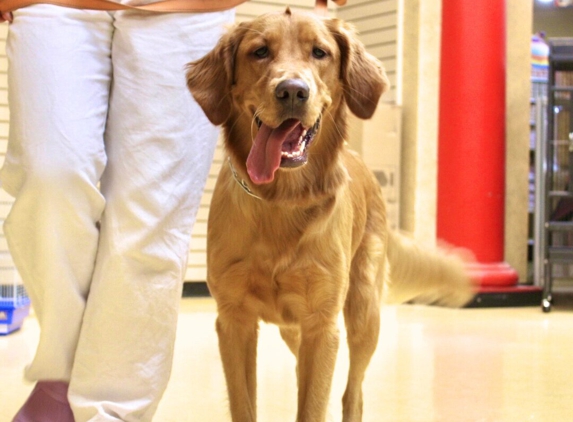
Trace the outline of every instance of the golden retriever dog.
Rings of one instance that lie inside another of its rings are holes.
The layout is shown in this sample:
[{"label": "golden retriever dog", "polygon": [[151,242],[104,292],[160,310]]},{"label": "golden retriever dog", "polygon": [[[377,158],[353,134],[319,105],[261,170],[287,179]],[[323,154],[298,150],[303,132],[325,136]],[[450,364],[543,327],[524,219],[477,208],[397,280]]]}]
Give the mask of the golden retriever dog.
[{"label": "golden retriever dog", "polygon": [[343,422],[362,421],[362,380],[378,341],[383,290],[407,300],[419,297],[458,307],[472,297],[471,283],[460,260],[444,253],[421,250],[412,241],[389,231],[380,186],[358,156],[345,147],[347,111],[363,119],[371,117],[389,82],[380,63],[365,51],[351,27],[340,20],[323,18],[310,14],[294,13],[287,9],[285,13],[268,14],[233,27],[206,57],[189,64],[187,76],[190,91],[213,124],[223,126],[227,161],[220,172],[211,204],[208,226],[208,286],[219,308],[216,326],[233,422],[256,422],[256,357],[259,320],[279,325],[282,337],[297,359],[298,401],[297,422],[325,422],[339,340],[337,316],[344,312],[350,358],[348,381],[343,400]]}]

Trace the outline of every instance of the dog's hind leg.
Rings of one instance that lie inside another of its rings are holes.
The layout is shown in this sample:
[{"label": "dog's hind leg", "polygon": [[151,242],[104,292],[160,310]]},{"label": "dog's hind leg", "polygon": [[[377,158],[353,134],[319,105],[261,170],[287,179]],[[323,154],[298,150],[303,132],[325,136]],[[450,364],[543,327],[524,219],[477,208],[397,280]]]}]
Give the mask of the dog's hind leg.
[{"label": "dog's hind leg", "polygon": [[233,422],[256,422],[256,356],[258,336],[258,325],[256,320],[248,321],[239,321],[231,317],[224,318],[220,314],[217,320],[216,327],[219,340],[219,348],[227,384],[231,414]]},{"label": "dog's hind leg", "polygon": [[344,309],[345,322],[349,352],[350,363],[347,386],[343,398],[343,422],[362,422],[363,402],[362,384],[368,366],[377,346],[380,326],[380,312],[382,288],[382,266],[383,258],[377,253],[368,253],[364,245],[356,254],[352,266],[350,284]]}]

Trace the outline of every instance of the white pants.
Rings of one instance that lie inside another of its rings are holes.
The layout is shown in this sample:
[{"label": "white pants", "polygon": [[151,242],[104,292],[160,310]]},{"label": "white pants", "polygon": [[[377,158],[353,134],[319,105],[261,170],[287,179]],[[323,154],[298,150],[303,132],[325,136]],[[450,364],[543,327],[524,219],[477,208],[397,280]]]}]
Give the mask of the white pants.
[{"label": "white pants", "polygon": [[227,24],[234,19],[234,12],[154,15],[130,12],[93,12],[42,5],[17,10],[9,30],[7,51],[9,62],[10,139],[5,164],[0,174],[2,185],[16,200],[4,226],[11,253],[30,296],[42,330],[36,356],[24,374],[28,380],[62,380],[70,382],[70,401],[77,421],[150,421],[169,380],[182,281],[185,271],[191,231],[213,155],[218,133],[209,123],[186,88],[185,64],[206,54],[214,45]]}]

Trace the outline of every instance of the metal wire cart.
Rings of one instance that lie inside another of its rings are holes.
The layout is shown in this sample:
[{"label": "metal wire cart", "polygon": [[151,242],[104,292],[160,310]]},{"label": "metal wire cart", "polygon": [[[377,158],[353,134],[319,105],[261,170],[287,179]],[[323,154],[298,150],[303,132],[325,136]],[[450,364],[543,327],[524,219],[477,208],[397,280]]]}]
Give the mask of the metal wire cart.
[{"label": "metal wire cart", "polygon": [[24,319],[29,314],[30,300],[26,292],[16,271],[12,268],[0,268],[0,335],[5,335],[17,330],[21,327]]},{"label": "metal wire cart", "polygon": [[554,281],[559,278],[564,280],[573,278],[573,178],[573,120],[571,114],[573,110],[573,38],[557,38],[549,40],[549,70],[547,92],[546,136],[539,137],[538,148],[539,165],[536,194],[536,224],[537,228],[536,239],[537,275],[543,282],[543,293],[542,308],[545,313],[551,310]]}]

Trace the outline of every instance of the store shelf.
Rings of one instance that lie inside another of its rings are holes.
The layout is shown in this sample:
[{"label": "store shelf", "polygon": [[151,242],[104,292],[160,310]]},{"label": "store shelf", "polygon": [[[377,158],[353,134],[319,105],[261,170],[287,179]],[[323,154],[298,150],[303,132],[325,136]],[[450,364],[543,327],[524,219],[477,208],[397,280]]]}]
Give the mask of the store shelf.
[{"label": "store shelf", "polygon": [[535,103],[546,102],[545,115],[542,115],[543,110],[538,110],[536,121],[544,130],[537,130],[535,197],[535,249],[534,264],[536,280],[543,288],[542,307],[547,313],[551,308],[553,279],[573,280],[573,103],[573,38],[549,39],[549,71],[546,98],[538,97]]}]

